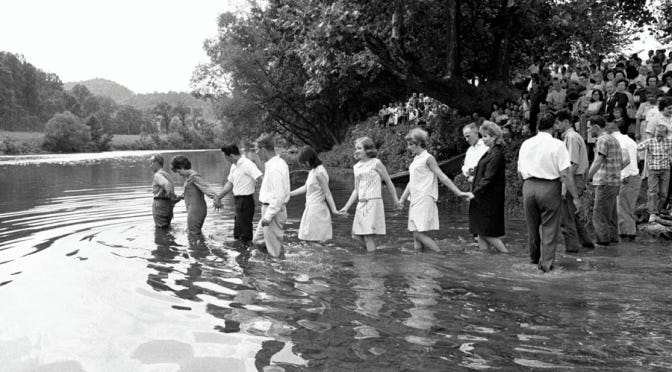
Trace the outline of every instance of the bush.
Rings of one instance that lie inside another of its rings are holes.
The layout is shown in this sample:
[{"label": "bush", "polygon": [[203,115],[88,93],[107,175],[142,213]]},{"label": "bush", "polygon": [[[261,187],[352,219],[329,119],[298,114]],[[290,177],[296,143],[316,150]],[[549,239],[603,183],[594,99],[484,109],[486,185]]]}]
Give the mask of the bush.
[{"label": "bush", "polygon": [[56,114],[49,120],[45,126],[45,136],[42,146],[45,150],[55,152],[76,152],[87,151],[90,139],[90,131],[89,127],[83,124],[79,118],[67,110],[66,112]]}]

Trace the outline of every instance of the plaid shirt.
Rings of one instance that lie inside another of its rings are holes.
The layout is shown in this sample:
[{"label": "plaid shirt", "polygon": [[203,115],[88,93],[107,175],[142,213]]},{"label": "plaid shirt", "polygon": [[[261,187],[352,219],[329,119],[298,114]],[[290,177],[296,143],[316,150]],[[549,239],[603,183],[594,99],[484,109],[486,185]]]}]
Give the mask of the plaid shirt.
[{"label": "plaid shirt", "polygon": [[647,150],[647,157],[649,168],[649,170],[663,170],[670,169],[670,158],[672,154],[672,140],[668,138],[663,139],[663,141],[659,141],[655,138],[650,138],[638,144],[638,150]]},{"label": "plaid shirt", "polygon": [[622,156],[620,144],[614,137],[605,132],[598,137],[595,148],[595,152],[605,157],[604,161],[593,177],[593,185],[620,186],[621,182],[621,174]]}]

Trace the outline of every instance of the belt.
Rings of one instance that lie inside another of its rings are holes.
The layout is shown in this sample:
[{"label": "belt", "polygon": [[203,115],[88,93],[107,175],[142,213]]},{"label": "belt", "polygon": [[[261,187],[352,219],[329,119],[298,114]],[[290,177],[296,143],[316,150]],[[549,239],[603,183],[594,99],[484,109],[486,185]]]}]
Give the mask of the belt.
[{"label": "belt", "polygon": [[369,201],[375,200],[382,199],[382,197],[375,197],[373,198],[361,198],[357,201],[360,203],[365,203]]},{"label": "belt", "polygon": [[234,195],[234,198],[248,198],[253,196],[253,194],[248,194],[250,195]]},{"label": "belt", "polygon": [[172,200],[171,198],[165,197],[155,197],[152,199],[157,200]]},{"label": "belt", "polygon": [[551,182],[555,182],[560,180],[559,178],[551,179],[547,179],[534,177],[530,177],[524,180],[526,181],[530,180],[531,181],[542,181]]}]

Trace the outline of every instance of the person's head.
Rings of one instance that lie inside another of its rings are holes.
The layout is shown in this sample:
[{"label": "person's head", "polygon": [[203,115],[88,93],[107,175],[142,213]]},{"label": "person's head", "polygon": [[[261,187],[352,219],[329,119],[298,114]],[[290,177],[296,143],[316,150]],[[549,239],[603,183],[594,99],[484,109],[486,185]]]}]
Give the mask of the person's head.
[{"label": "person's head", "polygon": [[592,91],[591,98],[591,102],[602,102],[604,99],[602,91],[599,89],[595,89]]},{"label": "person's head", "polygon": [[189,160],[186,156],[181,155],[177,155],[172,158],[170,164],[171,171],[175,172],[182,176],[186,176],[186,171],[191,170],[191,164]]},{"label": "person's head", "polygon": [[275,148],[274,139],[271,134],[263,134],[255,140],[255,151],[259,156],[262,161],[268,161],[271,157],[275,156]]},{"label": "person's head", "polygon": [[556,112],[554,125],[556,129],[561,133],[563,133],[570,128],[572,128],[572,122],[573,118],[571,113],[567,109],[563,109]]},{"label": "person's head", "polygon": [[310,146],[306,146],[299,152],[298,157],[298,162],[309,167],[309,168],[313,169],[317,167],[322,164],[321,160],[320,160],[316,151]]},{"label": "person's head", "polygon": [[657,125],[654,131],[654,135],[658,141],[662,141],[667,137],[668,133],[668,128],[664,125],[660,124],[662,125]]},{"label": "person's head", "polygon": [[593,74],[592,73],[592,78],[596,85],[597,84],[601,84],[603,81],[603,75],[598,71]]},{"label": "person's head", "polygon": [[150,166],[153,172],[156,172],[164,167],[164,159],[161,155],[155,154],[150,157]]},{"label": "person's head", "polygon": [[649,58],[652,58],[654,55],[654,50],[649,50],[647,54]]},{"label": "person's head", "polygon": [[627,82],[626,80],[621,78],[621,79],[616,80],[616,90],[620,92],[625,92],[627,88]]},{"label": "person's head", "polygon": [[590,130],[592,135],[595,136],[599,135],[605,128],[606,126],[606,121],[603,116],[597,115],[595,115],[590,117]]},{"label": "person's head", "polygon": [[618,107],[614,107],[612,111],[612,116],[613,114],[614,119],[619,119],[623,118],[623,109],[624,108],[616,106]]},{"label": "person's head", "polygon": [[578,82],[580,86],[586,87],[588,84],[588,74],[584,72],[583,72],[579,75],[578,80],[579,78]]},{"label": "person's head", "polygon": [[555,115],[551,113],[547,112],[547,113],[540,114],[537,120],[537,127],[538,131],[545,131],[549,132],[554,128],[555,120]]},{"label": "person's head", "polygon": [[429,139],[428,134],[426,131],[420,128],[411,129],[405,137],[409,151],[415,155],[419,154],[427,148]]},{"label": "person's head", "polygon": [[608,70],[606,73],[606,79],[607,81],[611,81],[614,80],[615,75],[613,70]]},{"label": "person's head", "polygon": [[639,71],[639,75],[646,76],[648,75],[649,71],[648,67],[644,65],[645,66],[640,66]]},{"label": "person's head", "polygon": [[235,163],[240,157],[240,151],[237,145],[235,144],[228,144],[222,147],[221,148],[222,153],[223,152],[226,159],[231,163]]},{"label": "person's head", "polygon": [[375,158],[377,155],[377,150],[375,144],[371,138],[367,137],[360,137],[355,140],[355,148],[354,157],[359,160],[365,160],[371,158]]},{"label": "person's head", "polygon": [[560,91],[562,88],[562,80],[558,79],[559,78],[554,78],[553,81],[553,89]]},{"label": "person's head", "polygon": [[660,61],[656,59],[655,58],[651,65],[652,72],[656,75],[659,75],[662,71],[662,66]]},{"label": "person's head", "polygon": [[616,70],[614,74],[614,79],[617,81],[625,79],[625,73],[621,70]]},{"label": "person's head", "polygon": [[479,131],[482,137],[484,144],[489,147],[493,147],[495,145],[504,145],[503,130],[496,124],[490,121],[486,121],[480,126]]},{"label": "person's head", "polygon": [[663,83],[668,87],[672,87],[672,71],[670,72],[668,72],[663,75]]},{"label": "person's head", "polygon": [[465,139],[470,145],[470,146],[474,146],[478,141],[479,139],[478,128],[475,123],[471,123],[463,127],[463,135]]},{"label": "person's head", "polygon": [[611,81],[607,81],[605,84],[605,92],[609,95],[613,94],[615,91],[615,87],[613,82]]},{"label": "person's head", "polygon": [[658,80],[659,82],[658,76],[654,75],[649,75],[647,78],[647,87],[654,87],[654,88],[658,86]]},{"label": "person's head", "polygon": [[529,97],[529,92],[526,90],[521,93],[521,97],[523,100],[527,100]]},{"label": "person's head", "polygon": [[659,101],[658,107],[660,112],[666,117],[668,117],[672,116],[672,97],[663,96]]},{"label": "person's head", "polygon": [[657,96],[658,94],[657,89],[648,89],[648,87],[645,91],[645,95],[647,102],[649,102],[651,104],[655,104],[659,101],[657,101]]}]

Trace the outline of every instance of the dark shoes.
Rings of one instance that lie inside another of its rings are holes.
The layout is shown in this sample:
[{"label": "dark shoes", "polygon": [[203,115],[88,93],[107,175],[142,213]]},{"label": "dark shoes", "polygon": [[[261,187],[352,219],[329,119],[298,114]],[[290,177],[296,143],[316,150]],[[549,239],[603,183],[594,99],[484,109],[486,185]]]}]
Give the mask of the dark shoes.
[{"label": "dark shoes", "polygon": [[595,249],[595,245],[592,243],[585,243],[581,245],[583,246],[582,247],[588,250],[591,250]]},{"label": "dark shoes", "polygon": [[619,235],[622,240],[635,241],[636,237],[636,235],[622,234]]}]

